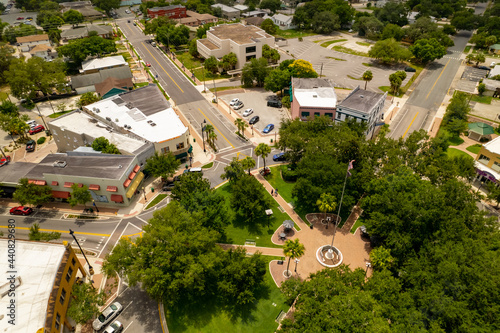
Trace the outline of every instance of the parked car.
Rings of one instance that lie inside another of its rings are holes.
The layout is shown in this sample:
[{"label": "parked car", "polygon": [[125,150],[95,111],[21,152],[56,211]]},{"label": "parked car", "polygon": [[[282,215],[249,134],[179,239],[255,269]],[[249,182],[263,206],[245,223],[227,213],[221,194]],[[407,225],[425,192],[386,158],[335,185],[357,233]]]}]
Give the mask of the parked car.
[{"label": "parked car", "polygon": [[255,116],[251,118],[249,122],[250,125],[252,125],[256,123],[260,120],[259,116]]},{"label": "parked car", "polygon": [[287,160],[285,158],[285,152],[281,152],[281,153],[273,155],[273,161],[283,161]]},{"label": "parked car", "polygon": [[113,319],[121,312],[123,308],[121,304],[117,302],[114,302],[101,313],[94,321],[92,325],[94,329],[94,330],[98,331],[100,330]]},{"label": "parked car", "polygon": [[282,106],[282,105],[281,101],[277,100],[270,100],[267,102],[267,106],[279,108],[283,107]]},{"label": "parked car", "polygon": [[11,161],[11,157],[10,156],[6,156],[6,158],[4,157],[3,156],[0,160],[0,167],[1,167],[7,164]]},{"label": "parked car", "polygon": [[26,151],[31,152],[33,152],[35,150],[36,142],[33,140],[29,140],[26,144]]},{"label": "parked car", "polygon": [[105,328],[103,332],[104,333],[118,333],[123,331],[123,324],[120,322],[116,320]]},{"label": "parked car", "polygon": [[133,25],[136,26],[137,26],[137,24],[134,20]]},{"label": "parked car", "polygon": [[18,17],[17,20],[24,20],[24,17]]},{"label": "parked car", "polygon": [[146,63],[147,68],[148,67],[151,67],[151,64],[150,63]]},{"label": "parked car", "polygon": [[191,173],[196,172],[202,173],[202,168],[200,167],[196,167],[192,168],[184,170],[183,174],[184,173],[189,173],[187,172]]},{"label": "parked car", "polygon": [[483,66],[485,65],[481,66],[476,67],[479,69],[485,70],[489,70],[491,69],[487,66]]},{"label": "parked car", "polygon": [[127,9],[128,10],[125,10],[126,15],[127,14],[131,14],[131,11]]},{"label": "parked car", "polygon": [[30,207],[22,206],[18,206],[10,209],[10,215],[21,215],[25,216],[30,215],[33,211],[34,210]]},{"label": "parked car", "polygon": [[242,108],[244,105],[240,100],[238,103],[233,106],[234,111],[235,110],[238,110]]},{"label": "parked car", "polygon": [[29,134],[31,135],[41,132],[45,130],[44,126],[40,125],[37,125],[29,130]]},{"label": "parked car", "polygon": [[33,17],[26,17],[26,20],[31,21],[33,20]]},{"label": "parked car", "polygon": [[131,20],[127,20],[127,23],[131,23]]},{"label": "parked car", "polygon": [[274,129],[274,124],[269,124],[264,128],[263,133],[267,134],[268,133]]},{"label": "parked car", "polygon": [[416,69],[412,67],[408,66],[403,69],[407,72],[416,72]]},{"label": "parked car", "polygon": [[239,102],[241,101],[237,98],[235,98],[231,100],[229,104],[231,106],[233,106]]},{"label": "parked car", "polygon": [[271,173],[271,169],[268,167],[266,167],[262,169],[258,172],[263,176],[265,176]]},{"label": "parked car", "polygon": [[247,109],[243,112],[242,116],[243,115],[245,117],[249,116],[250,115],[253,113],[253,109],[251,108]]},{"label": "parked car", "polygon": [[37,124],[35,120],[30,120],[26,122],[30,127],[31,128],[35,128],[33,127],[37,126]]}]

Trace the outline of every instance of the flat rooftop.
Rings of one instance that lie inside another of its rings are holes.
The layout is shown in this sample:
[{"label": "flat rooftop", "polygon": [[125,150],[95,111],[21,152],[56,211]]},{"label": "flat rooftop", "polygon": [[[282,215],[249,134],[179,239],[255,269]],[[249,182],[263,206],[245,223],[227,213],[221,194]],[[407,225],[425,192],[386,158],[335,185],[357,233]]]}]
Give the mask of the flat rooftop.
[{"label": "flat rooftop", "polygon": [[[134,161],[135,157],[127,155],[99,154],[92,156],[73,155],[62,153],[57,153],[48,155],[25,176],[30,179],[43,179],[45,174],[74,176],[94,178],[113,179],[121,179],[128,168]],[[53,164],[57,161],[66,161],[66,167],[58,167]]]},{"label": "flat rooftop", "polygon": [[103,118],[107,118],[116,125],[120,127],[127,125],[128,130],[132,133],[151,142],[161,142],[176,138],[184,134],[188,129],[184,125],[156,85],[151,84],[148,86],[123,93],[84,107],[97,116]]},{"label": "flat rooftop", "polygon": [[500,137],[498,137],[484,144],[483,145],[484,148],[491,152],[496,154],[500,154]]},{"label": "flat rooftop", "polygon": [[256,43],[255,39],[266,38],[270,38],[274,37],[268,34],[264,30],[252,25],[245,25],[238,23],[233,24],[229,24],[219,25],[211,28],[208,32],[212,34],[218,38],[222,40],[227,39],[231,40],[236,43],[241,45],[248,44],[252,44]]},{"label": "flat rooftop", "polygon": [[345,99],[338,105],[345,108],[349,108],[355,110],[368,114],[379,101],[381,99],[385,98],[384,94],[380,94],[362,89],[358,89],[349,94],[346,99]]},{"label": "flat rooftop", "polygon": [[213,43],[206,39],[200,39],[198,41],[209,49],[212,50],[219,49],[219,47]]},{"label": "flat rooftop", "polygon": [[[66,249],[64,245],[56,244],[16,240],[16,259],[15,266],[16,276],[20,278],[21,282],[16,289],[15,306],[16,304],[16,325],[12,325],[6,324],[10,317],[3,316],[0,320],[0,326],[2,326],[2,332],[29,333],[37,332],[41,328],[45,327],[45,322],[48,303],[58,270],[65,253]],[[3,258],[8,258],[8,240],[4,239],[0,239],[0,256]],[[8,295],[2,296],[2,308],[4,308],[4,315],[6,314],[5,308],[10,299]],[[4,290],[8,281],[4,278],[0,284],[0,289],[3,295]],[[4,260],[5,272],[7,269],[7,261]],[[20,281],[16,281],[16,286],[19,282]]]},{"label": "flat rooftop", "polygon": [[8,185],[18,185],[21,178],[25,178],[27,173],[28,173],[37,165],[36,163],[22,162],[9,162],[9,163],[0,168],[0,183]]},{"label": "flat rooftop", "polygon": [[70,112],[49,122],[49,129],[51,125],[56,126],[63,130],[67,130],[75,133],[92,137],[92,138],[105,137],[121,151],[132,153],[139,151],[146,143],[116,132],[108,130],[108,126],[107,125],[88,115],[83,112],[77,111]]},{"label": "flat rooftop", "polygon": [[337,97],[335,91],[334,85],[330,80],[313,78],[308,79],[304,78],[301,79],[293,78],[292,84],[294,97],[301,107],[307,107],[335,108],[337,103]]}]

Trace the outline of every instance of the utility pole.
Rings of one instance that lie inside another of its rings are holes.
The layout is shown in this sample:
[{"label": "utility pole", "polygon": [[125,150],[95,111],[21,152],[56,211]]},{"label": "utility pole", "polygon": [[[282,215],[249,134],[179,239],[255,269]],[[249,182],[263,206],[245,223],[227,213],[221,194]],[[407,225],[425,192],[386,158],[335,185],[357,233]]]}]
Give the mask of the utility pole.
[{"label": "utility pole", "polygon": [[215,93],[215,97],[217,105],[218,105],[217,88],[216,90],[216,88],[215,79],[213,78],[214,89]]},{"label": "utility pole", "polygon": [[323,63],[321,63],[320,75],[320,79],[322,77]]}]

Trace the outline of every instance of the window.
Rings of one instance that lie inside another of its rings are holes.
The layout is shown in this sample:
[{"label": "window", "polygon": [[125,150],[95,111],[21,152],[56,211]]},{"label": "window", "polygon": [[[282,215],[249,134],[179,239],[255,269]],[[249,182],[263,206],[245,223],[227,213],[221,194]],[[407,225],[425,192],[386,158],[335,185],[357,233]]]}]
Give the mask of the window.
[{"label": "window", "polygon": [[480,155],[480,158],[479,156],[478,162],[479,162],[486,165],[490,160],[490,158],[484,155]]},{"label": "window", "polygon": [[168,146],[167,147],[161,148],[161,153],[163,154],[167,154],[170,150]]},{"label": "window", "polygon": [[256,58],[256,55],[249,55],[251,56],[246,56],[246,61],[250,61],[251,59]]},{"label": "window", "polygon": [[61,319],[59,314],[57,313],[56,312],[56,317],[55,326],[58,331],[60,328],[60,319]]},{"label": "window", "polygon": [[314,115],[318,117],[320,116],[320,113],[319,112],[315,112]]},{"label": "window", "polygon": [[332,118],[333,118],[333,113],[325,113],[325,116]]},{"label": "window", "polygon": [[311,114],[308,112],[301,112],[301,117],[304,117],[302,118],[307,117]]},{"label": "window", "polygon": [[72,258],[71,262],[73,266],[77,263],[76,262],[74,258]]},{"label": "window", "polygon": [[500,172],[500,163],[496,162],[494,162],[493,166],[490,168],[497,172]]},{"label": "window", "polygon": [[184,143],[182,142],[178,144],[177,143],[176,148],[177,150],[185,148],[184,147]]},{"label": "window", "polygon": [[341,113],[339,112],[336,113],[336,118],[339,119],[341,118]]},{"label": "window", "polygon": [[252,46],[250,47],[246,47],[246,53],[252,53],[256,52],[256,46]]},{"label": "window", "polygon": [[66,293],[65,289],[63,288],[61,292],[60,299],[60,301],[61,305],[65,305],[64,304]]},{"label": "window", "polygon": [[71,279],[73,271],[74,270],[70,267],[68,270],[66,277],[66,281],[69,282]]}]

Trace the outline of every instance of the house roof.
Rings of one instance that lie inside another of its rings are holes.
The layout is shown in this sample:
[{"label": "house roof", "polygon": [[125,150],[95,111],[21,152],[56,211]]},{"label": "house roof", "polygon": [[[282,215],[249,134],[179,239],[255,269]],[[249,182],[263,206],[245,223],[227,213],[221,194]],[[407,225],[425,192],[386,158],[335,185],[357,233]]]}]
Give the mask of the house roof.
[{"label": "house roof", "polygon": [[288,16],[279,13],[272,16],[273,19],[278,21],[283,22],[286,24],[291,23],[293,18],[292,16]]},{"label": "house roof", "polygon": [[269,35],[263,30],[255,26],[251,25],[244,25],[240,23],[233,24],[229,24],[219,25],[209,28],[211,29],[206,33],[210,33],[216,37],[220,39],[227,39],[231,40],[236,43],[241,45],[248,44],[254,44],[256,43],[255,39],[264,38],[272,38],[273,36]]},{"label": "house roof", "polygon": [[124,66],[128,64],[125,60],[122,55],[118,55],[116,56],[112,56],[108,57],[91,59],[83,62],[82,65],[82,69],[84,72],[86,71],[104,68],[115,67],[120,66]]},{"label": "house roof", "polygon": [[198,22],[198,19],[196,17],[192,17],[188,16],[189,17],[181,18],[179,19],[179,23],[182,24],[193,22]]},{"label": "house roof", "polygon": [[44,44],[38,44],[29,51],[30,54],[33,54],[37,52],[52,50],[52,47],[48,45]]},{"label": "house roof", "polygon": [[500,44],[495,44],[491,45],[489,49],[492,50],[490,49],[499,50],[500,48]]},{"label": "house roof", "polygon": [[131,78],[118,79],[113,77],[108,77],[108,78],[101,82],[96,84],[95,85],[96,92],[101,96],[103,96],[107,93],[112,89],[114,88],[127,89],[127,87],[133,87],[133,83]]},{"label": "house roof", "polygon": [[148,11],[154,11],[152,12],[161,11],[166,11],[175,9],[180,8],[185,8],[184,6],[180,5],[170,5],[168,6],[158,7],[148,8]]},{"label": "house roof", "polygon": [[359,89],[359,86],[351,92],[341,103],[339,103],[338,107],[347,108],[361,112],[367,114],[369,114],[372,109],[381,99],[385,98],[385,94],[380,94],[362,89]]},{"label": "house roof", "polygon": [[86,74],[74,76],[71,77],[71,85],[74,89],[84,87],[91,86],[102,82],[109,77],[113,77],[119,79],[131,78],[132,74],[130,68],[127,66],[120,66],[120,67],[105,69],[100,70],[98,73]]},{"label": "house roof", "polygon": [[492,126],[482,122],[474,122],[476,123],[472,123],[468,124],[469,131],[482,135],[482,136],[487,135],[494,134],[494,130]]},{"label": "house roof", "polygon": [[500,75],[500,65],[496,65],[493,69],[491,69],[488,75],[489,78],[493,77],[497,75]]},{"label": "house roof", "polygon": [[31,42],[42,41],[49,41],[49,38],[47,34],[41,34],[39,35],[34,35],[22,37],[17,37],[16,39],[19,44]]},{"label": "house roof", "polygon": [[337,97],[335,92],[334,85],[329,79],[309,78],[292,78],[293,95],[301,107],[326,107],[335,108],[337,101]]},{"label": "house roof", "polygon": [[2,167],[2,172],[0,172],[0,183],[5,184],[13,184],[17,186],[19,179],[24,178],[29,171],[37,165],[35,163],[23,162],[10,162]]},{"label": "house roof", "polygon": [[260,26],[265,19],[261,17],[249,17],[245,19],[246,24],[257,26]]},{"label": "house roof", "polygon": [[240,11],[244,11],[248,9],[249,7],[245,5],[241,5],[237,4],[239,5],[235,5],[232,7]]},{"label": "house roof", "polygon": [[253,17],[258,15],[267,14],[267,12],[260,10],[253,10],[255,11],[251,11],[243,14],[244,17]]},{"label": "house roof", "polygon": [[483,79],[483,83],[486,85],[486,89],[489,90],[497,90],[495,89],[500,88],[500,81],[496,80],[488,79]]},{"label": "house roof", "polygon": [[103,35],[110,34],[114,28],[108,25],[91,25],[87,26],[82,26],[70,29],[64,30],[61,33],[61,38],[66,39],[76,39],[86,37],[88,36],[90,31],[96,31],[98,35]]},{"label": "house roof", "polygon": [[223,12],[232,13],[241,12],[238,9],[228,6],[221,4],[215,4],[211,6],[213,8],[218,7],[219,9],[220,7]]},{"label": "house roof", "polygon": [[[500,137],[498,137],[494,139],[484,144],[482,146],[490,152],[496,154],[500,154]],[[499,179],[498,177],[497,179]]]}]

